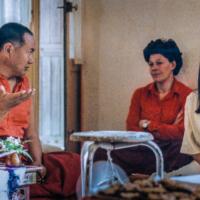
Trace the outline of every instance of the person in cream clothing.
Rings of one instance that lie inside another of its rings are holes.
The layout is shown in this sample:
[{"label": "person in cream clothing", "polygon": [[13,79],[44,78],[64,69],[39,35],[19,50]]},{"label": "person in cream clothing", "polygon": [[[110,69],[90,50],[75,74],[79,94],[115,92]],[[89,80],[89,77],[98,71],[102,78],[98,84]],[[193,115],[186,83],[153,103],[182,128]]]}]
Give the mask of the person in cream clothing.
[{"label": "person in cream clothing", "polygon": [[194,160],[196,160],[200,165],[200,118],[199,105],[198,91],[195,91],[191,93],[187,98],[185,106],[185,117],[184,124],[185,128],[183,140],[181,150],[182,153],[189,154],[193,156]]},{"label": "person in cream clothing", "polygon": [[198,164],[197,169],[199,173],[200,171],[200,69],[199,67],[198,84],[198,89],[191,93],[187,98],[185,106],[185,118],[184,123],[185,129],[184,136],[181,149],[181,152],[187,154],[192,155],[194,159]]},{"label": "person in cream clothing", "polygon": [[189,94],[186,100],[185,106],[185,110],[184,127],[184,129],[185,127],[183,140],[181,148],[181,153],[187,154],[192,156],[195,159],[191,163],[183,167],[168,174],[168,176],[181,175],[199,174],[200,172],[200,69],[199,67],[198,84],[198,89]]}]

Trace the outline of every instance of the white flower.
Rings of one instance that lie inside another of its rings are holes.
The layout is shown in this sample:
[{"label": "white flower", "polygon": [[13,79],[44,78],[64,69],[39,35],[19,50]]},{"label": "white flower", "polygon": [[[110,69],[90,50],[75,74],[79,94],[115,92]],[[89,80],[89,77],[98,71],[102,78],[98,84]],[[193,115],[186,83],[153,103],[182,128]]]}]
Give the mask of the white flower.
[{"label": "white flower", "polygon": [[21,142],[19,138],[15,138],[11,136],[7,138],[6,137],[6,141],[8,141],[14,144],[15,145],[20,145],[21,143]]}]

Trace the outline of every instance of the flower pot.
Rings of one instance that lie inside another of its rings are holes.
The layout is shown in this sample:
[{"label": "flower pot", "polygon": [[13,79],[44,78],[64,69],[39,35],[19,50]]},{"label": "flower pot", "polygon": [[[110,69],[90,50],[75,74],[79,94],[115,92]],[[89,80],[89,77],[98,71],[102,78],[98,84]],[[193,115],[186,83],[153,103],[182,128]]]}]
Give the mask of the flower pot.
[{"label": "flower pot", "polygon": [[12,154],[8,156],[7,157],[5,161],[6,165],[15,166],[20,166],[22,164],[21,160],[21,156],[19,154],[15,153]]}]

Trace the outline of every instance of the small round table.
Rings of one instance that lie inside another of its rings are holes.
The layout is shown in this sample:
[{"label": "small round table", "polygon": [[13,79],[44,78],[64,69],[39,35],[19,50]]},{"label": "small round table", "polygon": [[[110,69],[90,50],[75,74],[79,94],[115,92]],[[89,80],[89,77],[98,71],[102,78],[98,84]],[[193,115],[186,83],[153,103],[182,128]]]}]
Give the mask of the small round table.
[{"label": "small round table", "polygon": [[[77,132],[73,133],[70,137],[71,140],[74,141],[84,142],[81,152],[81,188],[82,186],[81,193],[82,197],[91,194],[92,178],[93,159],[95,153],[98,148],[102,148],[106,150],[108,156],[108,160],[112,167],[112,159],[110,153],[112,150],[121,149],[138,146],[145,146],[151,149],[155,155],[156,161],[156,174],[154,178],[157,180],[163,179],[163,168],[164,164],[163,157],[162,153],[158,145],[154,141],[153,143],[153,138],[152,134],[146,132],[124,131],[110,131],[104,130],[106,131],[97,131]],[[117,178],[117,174],[113,171],[113,175]],[[118,181],[123,184],[123,182],[119,177]]]}]

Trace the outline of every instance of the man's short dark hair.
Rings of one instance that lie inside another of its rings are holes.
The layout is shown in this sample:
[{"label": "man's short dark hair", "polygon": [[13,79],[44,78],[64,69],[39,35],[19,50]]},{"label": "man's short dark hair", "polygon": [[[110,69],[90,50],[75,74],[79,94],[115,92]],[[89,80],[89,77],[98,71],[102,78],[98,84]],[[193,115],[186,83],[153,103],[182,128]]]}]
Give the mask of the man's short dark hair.
[{"label": "man's short dark hair", "polygon": [[27,33],[31,35],[33,35],[33,34],[30,29],[29,29],[23,25],[18,23],[10,22],[12,23],[7,23],[3,25],[0,29],[0,49],[2,49],[3,45],[8,42],[15,43],[19,44],[21,47],[24,43],[24,34]]},{"label": "man's short dark hair", "polygon": [[152,54],[160,54],[167,58],[170,62],[176,61],[176,66],[174,70],[173,69],[173,74],[176,75],[178,74],[181,68],[183,63],[182,58],[182,54],[179,49],[177,45],[174,40],[171,39],[167,40],[162,39],[158,39],[154,41],[152,41],[145,47],[143,51],[144,57],[147,63],[148,61],[149,63],[149,59]]}]

